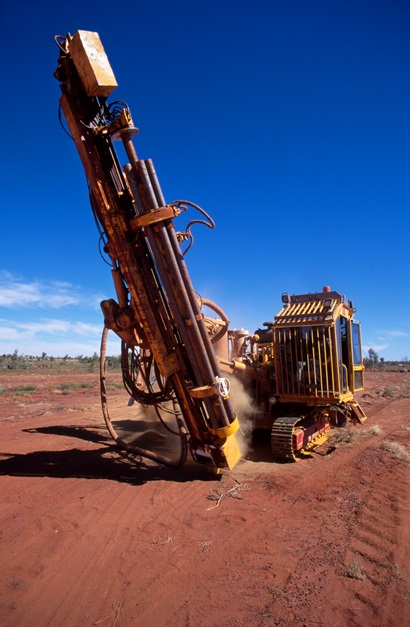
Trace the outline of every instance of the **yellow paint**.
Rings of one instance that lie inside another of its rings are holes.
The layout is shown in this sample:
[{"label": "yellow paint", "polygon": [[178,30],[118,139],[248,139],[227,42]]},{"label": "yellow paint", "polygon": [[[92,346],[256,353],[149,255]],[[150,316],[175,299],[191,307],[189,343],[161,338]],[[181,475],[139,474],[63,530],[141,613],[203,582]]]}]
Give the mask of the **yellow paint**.
[{"label": "yellow paint", "polygon": [[234,421],[228,426],[215,429],[210,428],[208,429],[210,433],[217,436],[218,438],[223,439],[227,438],[235,433],[239,428],[239,422],[237,416]]}]

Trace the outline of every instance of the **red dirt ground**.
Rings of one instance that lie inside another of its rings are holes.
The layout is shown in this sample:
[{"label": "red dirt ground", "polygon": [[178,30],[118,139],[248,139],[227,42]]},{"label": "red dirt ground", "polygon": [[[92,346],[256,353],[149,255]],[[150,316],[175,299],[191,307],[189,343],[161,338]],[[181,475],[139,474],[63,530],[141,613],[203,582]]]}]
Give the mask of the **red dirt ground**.
[{"label": "red dirt ground", "polygon": [[[312,457],[295,464],[270,463],[268,441],[258,441],[233,471],[215,479],[193,463],[178,471],[133,459],[117,450],[103,427],[96,374],[11,373],[0,375],[0,384],[7,389],[30,384],[39,387],[33,391],[0,393],[1,448],[0,463],[1,486],[0,541],[2,564],[0,579],[0,623],[3,627],[114,626],[223,627],[286,625],[361,626],[401,626],[407,624],[410,612],[409,533],[410,507],[409,481],[410,463],[396,458],[401,449],[409,454],[410,430],[410,373],[367,372],[367,389],[361,400],[369,421],[353,430],[353,443],[333,449],[326,443]],[[67,387],[65,395],[58,384],[95,383],[95,388]],[[127,404],[122,392],[113,390],[114,404]],[[403,445],[392,452],[379,447],[387,442]]]}]

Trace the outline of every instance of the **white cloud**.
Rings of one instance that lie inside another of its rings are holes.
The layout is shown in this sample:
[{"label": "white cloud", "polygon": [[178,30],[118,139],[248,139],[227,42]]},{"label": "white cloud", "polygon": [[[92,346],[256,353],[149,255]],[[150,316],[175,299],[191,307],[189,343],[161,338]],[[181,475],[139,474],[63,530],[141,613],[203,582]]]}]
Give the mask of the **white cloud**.
[{"label": "white cloud", "polygon": [[60,309],[72,305],[85,305],[93,309],[97,308],[102,297],[96,294],[84,294],[82,290],[67,282],[55,281],[48,282],[42,281],[27,281],[22,278],[5,271],[0,271],[0,307],[11,309],[33,308],[48,309]]},{"label": "white cloud", "polygon": [[103,322],[101,318],[101,324],[92,324],[80,322],[73,323],[73,328],[74,332],[78,333],[79,335],[92,336],[98,335],[99,338],[102,333]]},{"label": "white cloud", "polygon": [[[17,349],[20,354],[40,355],[44,352],[55,357],[67,355],[76,356],[80,354],[93,356],[94,352],[99,353],[103,322],[93,324],[80,321],[72,321],[52,318],[54,319],[42,319],[26,322],[18,322],[7,319],[0,319],[0,354],[8,354]],[[110,335],[108,354],[116,355],[120,353],[120,341],[115,339],[114,333]]]},{"label": "white cloud", "polygon": [[19,329],[14,328],[11,324],[6,321],[0,321],[0,342],[4,340],[4,341],[9,342],[14,342],[20,339],[21,335],[18,330]]},{"label": "white cloud", "polygon": [[[0,270],[0,310],[4,317],[0,320],[0,354],[12,353],[17,349],[20,354],[40,355],[44,352],[51,356],[78,355],[92,355],[99,352],[103,321],[99,304],[103,297],[96,293],[89,293],[84,288],[61,281],[30,281],[9,272]],[[120,353],[120,341],[115,342],[115,335],[109,341],[109,349],[114,356]],[[79,316],[84,316],[85,320],[74,320],[70,317],[77,311]],[[65,308],[66,312],[62,317],[56,317],[55,312]],[[36,310],[45,313],[41,318],[35,314]]]},{"label": "white cloud", "polygon": [[69,332],[73,325],[69,321],[56,319],[46,319],[34,322],[18,322],[14,323],[16,328],[18,329],[27,336],[33,336],[39,334],[47,334],[51,335],[62,334]]},{"label": "white cloud", "polygon": [[70,285],[53,282],[47,284],[37,281],[31,282],[26,282],[21,279],[12,276],[8,273],[2,273],[0,276],[0,306],[8,308],[36,307],[57,309],[69,305],[78,303],[79,299]]},{"label": "white cloud", "polygon": [[373,344],[363,345],[362,347],[363,353],[366,353],[371,348],[377,352],[382,351],[388,348],[389,348],[390,344],[386,343],[382,344]]},{"label": "white cloud", "polygon": [[409,335],[408,333],[398,330],[389,330],[385,332],[388,337],[393,338],[399,338],[408,337]]},{"label": "white cloud", "polygon": [[396,339],[409,337],[409,334],[403,331],[399,330],[384,330],[379,332],[382,334],[378,336],[378,340],[385,342],[389,340],[394,340]]}]

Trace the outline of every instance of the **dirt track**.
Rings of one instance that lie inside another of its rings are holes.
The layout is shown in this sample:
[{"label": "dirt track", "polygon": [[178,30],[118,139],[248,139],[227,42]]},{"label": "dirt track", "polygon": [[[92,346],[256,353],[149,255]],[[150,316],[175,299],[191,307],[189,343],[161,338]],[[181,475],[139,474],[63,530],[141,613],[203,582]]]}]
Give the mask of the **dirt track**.
[{"label": "dirt track", "polygon": [[97,388],[70,388],[65,395],[56,387],[63,382],[94,382],[97,375],[12,374],[0,375],[0,385],[9,388],[31,383],[39,388],[21,396],[12,393],[0,394],[2,442],[0,461],[1,488],[0,537],[2,568],[0,579],[0,623],[3,627],[74,626],[219,626],[227,627],[284,625],[367,626],[406,625],[410,611],[409,535],[410,507],[409,480],[410,464],[380,447],[389,441],[410,449],[410,373],[367,373],[367,389],[362,404],[370,417],[350,446],[341,446],[331,453],[327,444],[309,459],[290,465],[270,464],[268,444],[260,440],[232,472],[213,480],[198,466],[189,465],[181,472],[129,459],[114,446],[103,428]]}]

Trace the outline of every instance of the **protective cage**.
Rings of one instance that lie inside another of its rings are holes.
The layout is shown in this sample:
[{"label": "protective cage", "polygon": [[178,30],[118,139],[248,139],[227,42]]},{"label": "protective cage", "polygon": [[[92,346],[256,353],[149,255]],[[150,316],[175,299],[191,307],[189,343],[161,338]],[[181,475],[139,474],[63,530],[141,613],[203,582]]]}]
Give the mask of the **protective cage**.
[{"label": "protective cage", "polygon": [[351,302],[337,293],[325,293],[294,297],[294,301],[286,304],[273,323],[273,334],[276,380],[276,391],[281,400],[310,403],[315,402],[331,403],[335,401],[350,401],[353,397],[353,392],[363,389],[363,366],[361,352],[360,324],[352,319],[354,312]]}]

